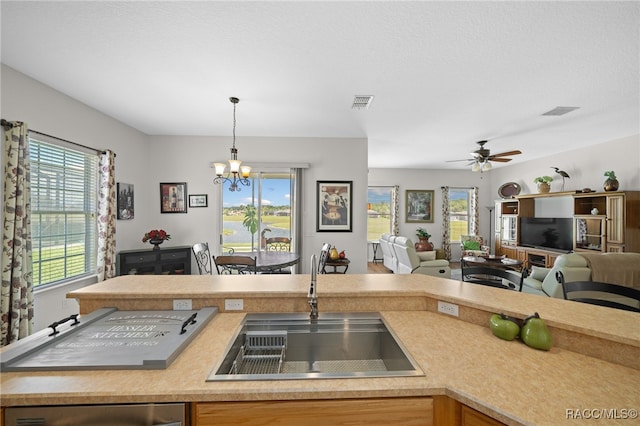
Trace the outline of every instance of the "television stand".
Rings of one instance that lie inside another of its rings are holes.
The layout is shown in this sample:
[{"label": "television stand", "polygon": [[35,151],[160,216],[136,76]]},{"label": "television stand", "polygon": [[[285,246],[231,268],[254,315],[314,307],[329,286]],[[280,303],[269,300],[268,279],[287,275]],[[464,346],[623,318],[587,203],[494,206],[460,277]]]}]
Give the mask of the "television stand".
[{"label": "television stand", "polygon": [[530,266],[547,267],[547,256],[545,255],[537,254],[529,252],[527,252],[527,264]]}]

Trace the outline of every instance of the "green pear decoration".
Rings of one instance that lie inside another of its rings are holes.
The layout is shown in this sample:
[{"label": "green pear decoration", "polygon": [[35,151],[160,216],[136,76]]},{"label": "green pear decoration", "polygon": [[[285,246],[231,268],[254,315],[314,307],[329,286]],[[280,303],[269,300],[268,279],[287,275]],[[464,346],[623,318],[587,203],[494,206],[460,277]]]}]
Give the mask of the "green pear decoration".
[{"label": "green pear decoration", "polygon": [[552,346],[552,336],[546,325],[537,312],[525,318],[521,330],[520,336],[525,344],[536,349],[548,351]]},{"label": "green pear decoration", "polygon": [[494,335],[502,339],[510,341],[515,339],[520,332],[520,326],[518,321],[516,318],[510,317],[502,313],[500,314],[495,314],[491,315],[489,322],[490,322],[490,327]]}]

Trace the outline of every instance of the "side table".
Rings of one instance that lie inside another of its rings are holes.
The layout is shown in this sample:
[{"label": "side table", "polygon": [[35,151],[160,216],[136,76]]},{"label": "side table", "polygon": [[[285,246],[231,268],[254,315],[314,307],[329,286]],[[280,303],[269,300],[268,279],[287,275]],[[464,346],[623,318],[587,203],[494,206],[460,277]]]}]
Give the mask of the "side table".
[{"label": "side table", "polygon": [[[322,270],[322,274],[346,274],[350,262],[348,258],[339,259],[335,260],[327,259],[327,260]],[[326,268],[329,267],[333,267],[333,271],[327,271]],[[341,271],[339,271],[338,268],[345,268]]]},{"label": "side table", "polygon": [[379,240],[371,240],[367,243],[372,245],[372,249],[373,253],[372,261],[374,264],[383,261],[383,259],[377,257],[377,254],[380,244]]}]

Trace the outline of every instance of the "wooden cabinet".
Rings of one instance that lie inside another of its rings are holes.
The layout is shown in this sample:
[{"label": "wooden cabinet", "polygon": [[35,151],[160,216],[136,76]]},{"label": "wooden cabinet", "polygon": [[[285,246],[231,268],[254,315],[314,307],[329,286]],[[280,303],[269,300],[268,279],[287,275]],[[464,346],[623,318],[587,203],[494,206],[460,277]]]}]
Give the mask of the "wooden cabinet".
[{"label": "wooden cabinet", "polygon": [[119,252],[117,265],[118,275],[137,274],[143,275],[176,274],[191,274],[191,246],[178,246],[174,247],[166,247],[159,250],[148,249],[144,250],[127,250]]},{"label": "wooden cabinet", "polygon": [[331,425],[351,425],[356,424],[379,425],[417,425],[426,426],[433,425],[433,399],[429,397],[405,397],[401,398],[373,398],[351,399],[316,400],[275,401],[225,402],[205,402],[192,404],[192,424],[195,426],[253,424],[288,425],[324,424]]},{"label": "wooden cabinet", "polygon": [[462,405],[461,410],[461,426],[500,426],[504,424],[484,414],[465,405]]},{"label": "wooden cabinet", "polygon": [[574,247],[576,251],[623,252],[640,252],[640,191],[622,191],[618,192],[587,193],[574,195]]}]

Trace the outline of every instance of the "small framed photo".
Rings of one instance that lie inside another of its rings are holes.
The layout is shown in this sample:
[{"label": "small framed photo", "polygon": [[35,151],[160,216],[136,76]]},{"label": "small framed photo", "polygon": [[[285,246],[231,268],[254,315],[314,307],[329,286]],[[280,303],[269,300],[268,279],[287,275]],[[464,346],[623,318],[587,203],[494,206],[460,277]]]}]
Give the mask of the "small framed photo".
[{"label": "small framed photo", "polygon": [[189,196],[189,207],[191,208],[208,207],[208,195],[206,194],[192,194],[190,195]]},{"label": "small framed photo", "polygon": [[406,190],[406,223],[434,223],[434,190]]},{"label": "small framed photo", "polygon": [[317,223],[316,232],[352,232],[352,181],[317,181],[317,208]]},{"label": "small framed photo", "polygon": [[134,219],[134,185],[132,184],[123,183],[117,182],[117,220],[129,220]]},{"label": "small framed photo", "polygon": [[180,183],[160,183],[160,203],[161,213],[187,213],[187,206],[186,202],[187,192],[187,185],[184,181]]}]

